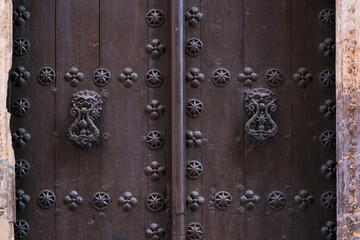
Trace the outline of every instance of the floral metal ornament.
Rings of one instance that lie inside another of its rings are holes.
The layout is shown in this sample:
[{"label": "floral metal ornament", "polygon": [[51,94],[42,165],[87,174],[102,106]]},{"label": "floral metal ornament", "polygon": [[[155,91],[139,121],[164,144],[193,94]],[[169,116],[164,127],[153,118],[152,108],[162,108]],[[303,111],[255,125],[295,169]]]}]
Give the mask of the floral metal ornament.
[{"label": "floral metal ornament", "polygon": [[122,73],[118,76],[118,80],[125,85],[124,86],[124,87],[129,88],[133,85],[134,82],[138,80],[138,74],[134,72],[131,68],[125,68]]},{"label": "floral metal ornament", "polygon": [[132,193],[127,191],[118,199],[118,203],[122,208],[125,211],[129,211],[134,207],[137,205],[138,201],[132,194]]},{"label": "floral metal ornament", "polygon": [[214,197],[214,203],[217,208],[221,210],[225,210],[229,208],[232,201],[232,197],[231,194],[225,191],[220,191],[216,193]]},{"label": "floral metal ornament", "polygon": [[329,58],[334,56],[335,54],[335,41],[331,38],[326,38],[324,42],[319,45],[319,49],[324,55],[324,56]]},{"label": "floral metal ornament", "polygon": [[321,199],[321,203],[323,206],[324,207],[328,209],[335,209],[336,207],[337,200],[336,193],[331,191],[328,191],[323,194],[322,193]]},{"label": "floral metal ornament", "polygon": [[24,159],[17,159],[15,163],[15,171],[16,177],[22,178],[28,175],[30,171],[30,164]]},{"label": "floral metal ornament", "polygon": [[336,103],[335,101],[331,99],[327,99],[324,104],[320,106],[320,113],[322,113],[323,114],[325,118],[329,119],[333,119],[335,117],[336,109]]},{"label": "floral metal ornament", "polygon": [[152,9],[147,13],[146,18],[147,24],[152,27],[156,28],[161,26],[164,22],[165,18],[162,10],[156,9]]},{"label": "floral metal ornament", "polygon": [[192,7],[187,10],[185,14],[185,21],[188,22],[189,26],[191,27],[195,27],[198,23],[202,21],[204,15],[203,15],[197,7]]},{"label": "floral metal ornament", "polygon": [[26,205],[30,202],[30,196],[25,193],[22,189],[18,189],[16,192],[16,204],[17,208],[22,210],[25,209]]},{"label": "floral metal ornament", "polygon": [[27,237],[29,233],[30,229],[30,226],[27,221],[20,219],[21,220],[17,220],[14,224],[14,234],[16,239],[23,239]]},{"label": "floral metal ornament", "polygon": [[328,160],[325,164],[321,166],[321,172],[325,175],[327,179],[335,179],[336,177],[336,169],[337,165],[336,161],[330,160]]},{"label": "floral metal ornament", "polygon": [[26,86],[27,85],[27,81],[29,80],[31,75],[30,72],[25,69],[26,68],[22,66],[18,66],[13,72],[12,70],[11,77],[11,81],[15,82],[15,85],[22,88]]},{"label": "floral metal ornament", "polygon": [[230,79],[230,75],[231,77],[229,70],[228,70],[224,68],[217,68],[213,73],[212,80],[215,85],[219,87],[223,87],[227,86],[228,83]]},{"label": "floral metal ornament", "polygon": [[102,211],[109,207],[111,203],[111,199],[109,195],[107,193],[103,192],[97,192],[93,197],[92,203],[94,208],[98,210]]},{"label": "floral metal ornament", "polygon": [[99,68],[95,70],[93,74],[93,78],[94,84],[98,87],[104,87],[108,85],[110,83],[111,79],[111,75],[110,71],[104,68]]},{"label": "floral metal ornament", "polygon": [[240,198],[240,203],[245,205],[245,208],[248,210],[253,210],[255,207],[260,201],[260,197],[257,195],[251,190],[247,190],[244,195]]},{"label": "floral metal ornament", "polygon": [[187,227],[186,232],[186,239],[189,240],[197,240],[202,239],[204,231],[204,230],[203,226],[199,223],[195,222],[191,222]]},{"label": "floral metal ornament", "polygon": [[328,149],[335,148],[336,146],[336,133],[334,131],[330,130],[325,130],[320,136],[320,141],[323,145],[324,147]]},{"label": "floral metal ornament", "polygon": [[29,51],[30,47],[30,42],[25,38],[21,37],[14,40],[13,46],[13,50],[14,54],[21,56],[25,54]]},{"label": "floral metal ornament", "polygon": [[12,112],[17,116],[23,116],[29,111],[30,107],[30,102],[25,98],[17,98],[13,103],[11,109],[12,107]]},{"label": "floral metal ornament", "polygon": [[17,25],[21,25],[25,24],[28,19],[29,19],[31,14],[27,10],[25,6],[21,5],[19,5],[13,13],[13,18],[15,22]]},{"label": "floral metal ornament", "polygon": [[52,85],[50,84],[54,83],[56,76],[55,72],[52,68],[48,67],[45,67],[41,69],[38,74],[37,77],[38,82],[42,85],[45,86]]},{"label": "floral metal ornament", "polygon": [[332,221],[328,221],[324,227],[322,227],[321,231],[321,235],[328,240],[336,240],[336,236],[337,228],[336,223]]},{"label": "floral metal ornament", "polygon": [[152,223],[149,228],[145,231],[145,236],[150,239],[153,240],[159,240],[165,237],[165,230],[156,223]]},{"label": "floral metal ornament", "polygon": [[186,146],[190,148],[194,147],[196,148],[200,148],[202,146],[202,142],[203,138],[202,133],[199,131],[187,131],[186,134]]},{"label": "floral metal ornament", "polygon": [[155,192],[150,194],[149,194],[146,200],[146,205],[149,210],[153,212],[155,212],[159,211],[164,208],[165,204],[165,198],[162,194]]},{"label": "floral metal ornament", "polygon": [[258,75],[254,72],[253,71],[250,67],[245,67],[244,71],[238,75],[238,80],[243,83],[245,87],[251,87],[253,83],[257,81],[258,77]]},{"label": "floral metal ornament", "polygon": [[149,132],[147,136],[146,137],[146,144],[148,148],[154,150],[158,149],[162,147],[164,143],[164,139],[162,135],[159,131],[154,130],[154,131]]},{"label": "floral metal ornament", "polygon": [[78,193],[77,191],[73,190],[67,195],[66,195],[63,201],[66,206],[68,206],[69,209],[73,211],[74,210],[79,206],[83,204],[84,200],[83,199]]},{"label": "floral metal ornament", "polygon": [[265,81],[268,85],[272,87],[276,87],[282,84],[282,83],[284,79],[283,73],[278,69],[276,68],[270,68],[266,73],[265,77]]},{"label": "floral metal ornament", "polygon": [[31,135],[29,133],[28,134],[24,128],[19,128],[14,132],[12,134],[13,143],[16,147],[21,148],[25,147],[27,144],[31,139]]},{"label": "floral metal ornament", "polygon": [[165,45],[161,43],[159,39],[153,39],[146,47],[146,52],[154,59],[158,59],[160,56],[161,55],[165,53]]},{"label": "floral metal ornament", "polygon": [[327,27],[330,27],[334,25],[335,23],[335,11],[332,9],[324,9],[320,12],[319,17],[319,19],[322,24]]},{"label": "floral metal ornament", "polygon": [[85,75],[81,72],[76,67],[72,67],[64,76],[66,82],[69,82],[71,87],[75,87],[79,86],[80,82],[81,82],[85,79]]},{"label": "floral metal ornament", "polygon": [[145,80],[146,83],[149,87],[154,88],[160,87],[163,83],[164,81],[164,77],[160,70],[154,69],[152,69],[147,72]]},{"label": "floral metal ornament", "polygon": [[88,148],[92,148],[95,142],[97,142],[100,135],[100,131],[96,126],[94,122],[100,116],[102,109],[102,103],[101,96],[97,93],[93,91],[87,90],[83,90],[85,91],[80,91],[74,94],[71,99],[71,109],[70,113],[75,119],[68,129],[69,140],[76,142],[79,146]]},{"label": "floral metal ornament", "polygon": [[305,210],[313,203],[314,199],[306,190],[301,190],[298,195],[297,194],[294,198],[295,203],[298,205],[301,210]]},{"label": "floral metal ornament", "polygon": [[190,85],[194,88],[196,88],[200,86],[200,83],[204,81],[205,79],[205,75],[203,73],[202,74],[198,68],[191,68],[189,72],[186,74],[185,78],[186,82],[190,83]]},{"label": "floral metal ornament", "polygon": [[40,192],[37,198],[37,201],[40,206],[41,207],[46,209],[50,208],[54,205],[56,201],[56,197],[54,192],[50,190],[44,190]]},{"label": "floral metal ornament", "polygon": [[152,161],[151,164],[144,169],[145,174],[150,177],[150,179],[154,181],[158,181],[162,175],[163,175],[165,171],[165,167],[160,165],[160,163],[156,161]]},{"label": "floral metal ornament", "polygon": [[198,56],[201,52],[203,48],[203,44],[201,40],[196,38],[191,38],[187,40],[185,47],[186,54],[193,57]]},{"label": "floral metal ornament", "polygon": [[186,108],[186,113],[189,117],[193,118],[197,118],[200,117],[202,111],[204,107],[202,102],[200,100],[196,99],[190,99],[187,101]]},{"label": "floral metal ornament", "polygon": [[187,177],[193,180],[198,179],[201,175],[203,172],[203,166],[200,162],[196,160],[191,160],[193,161],[189,161],[186,167],[186,173]]},{"label": "floral metal ornament", "polygon": [[321,84],[329,88],[334,86],[335,84],[335,73],[334,71],[329,69],[324,69],[320,74],[320,80]]},{"label": "floral metal ornament", "polygon": [[250,118],[245,125],[245,133],[257,140],[259,143],[263,143],[267,138],[275,137],[278,130],[278,127],[272,118],[277,109],[276,102],[275,94],[271,90],[264,88],[257,88],[253,89],[250,89],[245,92],[245,108],[247,113]]},{"label": "floral metal ornament", "polygon": [[268,202],[270,207],[276,210],[280,210],[284,208],[286,204],[287,200],[285,194],[283,192],[279,191],[272,191],[268,196]]},{"label": "floral metal ornament", "polygon": [[160,102],[156,100],[152,100],[145,108],[145,112],[149,115],[149,118],[153,120],[157,120],[160,116],[161,115],[163,114],[165,110],[164,106],[159,103]]},{"label": "floral metal ornament", "polygon": [[297,83],[300,88],[304,88],[310,83],[311,83],[313,78],[311,74],[309,73],[308,72],[306,68],[300,68],[297,73],[296,72],[293,76],[293,80]]},{"label": "floral metal ornament", "polygon": [[187,208],[192,211],[195,211],[199,209],[205,202],[205,198],[201,196],[199,192],[195,191],[193,191],[187,196],[186,200]]}]

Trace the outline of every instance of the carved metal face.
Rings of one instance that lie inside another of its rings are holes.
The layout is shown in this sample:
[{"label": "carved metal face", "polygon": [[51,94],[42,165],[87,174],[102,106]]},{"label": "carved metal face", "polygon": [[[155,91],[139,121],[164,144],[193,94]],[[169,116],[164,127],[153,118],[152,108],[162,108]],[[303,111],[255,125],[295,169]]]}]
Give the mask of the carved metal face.
[{"label": "carved metal face", "polygon": [[245,130],[247,134],[253,137],[261,143],[265,140],[276,135],[278,128],[275,122],[273,121],[272,116],[275,112],[277,110],[275,94],[271,90],[264,88],[254,88],[256,89],[251,89],[245,92],[245,108],[247,113],[250,118],[245,126]]},{"label": "carved metal face", "polygon": [[70,126],[68,130],[68,135],[70,140],[76,142],[79,146],[84,147],[91,148],[100,136],[100,131],[96,126],[94,122],[100,115],[102,110],[102,103],[101,96],[97,93],[93,91],[86,90],[80,91],[74,94],[71,99],[71,105],[72,107],[70,112],[72,116],[74,116],[75,120]]}]

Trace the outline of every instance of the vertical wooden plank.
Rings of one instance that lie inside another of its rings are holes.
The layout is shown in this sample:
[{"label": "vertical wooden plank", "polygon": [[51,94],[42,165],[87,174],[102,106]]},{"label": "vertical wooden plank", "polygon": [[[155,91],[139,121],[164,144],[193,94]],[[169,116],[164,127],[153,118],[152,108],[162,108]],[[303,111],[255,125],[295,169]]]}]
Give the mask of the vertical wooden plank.
[{"label": "vertical wooden plank", "polygon": [[[335,160],[335,148],[326,149],[319,141],[319,138],[323,132],[329,129],[335,131],[335,115],[333,119],[328,119],[319,110],[320,106],[324,104],[327,99],[334,99],[334,95],[335,91],[334,87],[327,88],[322,85],[319,78],[321,72],[326,69],[334,69],[335,62],[334,57],[327,58],[323,52],[319,50],[319,45],[328,38],[334,39],[335,35],[335,31],[334,26],[327,27],[322,24],[319,18],[320,12],[324,9],[330,9],[334,10],[334,1],[305,1],[300,2],[296,1],[292,1],[292,50],[291,54],[292,58],[292,73],[298,72],[300,68],[306,68],[313,77],[313,81],[307,85],[304,89],[300,88],[297,82],[293,81],[292,87],[293,97],[292,101],[293,109],[293,171],[292,175],[294,188],[294,195],[298,195],[300,190],[307,190],[314,199],[314,203],[309,206],[307,210],[302,211],[294,204],[295,213],[294,218],[294,239],[315,238],[321,239],[321,228],[326,225],[327,221],[331,221],[336,222],[335,217],[336,213],[335,209],[328,209],[321,205],[321,198],[322,194],[328,191],[335,192],[335,180],[327,179],[325,175],[320,173],[321,166],[326,164],[327,160]],[[308,20],[300,22],[300,18]],[[304,226],[308,229],[305,233]]]},{"label": "vertical wooden plank", "polygon": [[[260,197],[260,201],[253,210],[246,210],[246,239],[261,239],[265,237],[269,239],[292,239],[292,221],[291,217],[293,197],[291,193],[292,184],[291,179],[292,161],[291,90],[288,86],[291,82],[291,27],[290,23],[291,15],[291,5],[290,0],[280,1],[245,0],[244,7],[244,66],[252,68],[258,75],[258,80],[252,85],[251,89],[262,87],[271,90],[275,94],[277,110],[273,119],[279,128],[275,138],[269,138],[262,144],[246,134],[245,152],[246,156],[245,163],[245,190],[251,190]],[[268,202],[268,195],[274,191],[280,191],[286,195],[287,205],[281,210],[272,209]],[[276,87],[271,87],[265,82],[266,72],[274,67],[282,72],[284,78],[283,83]],[[249,121],[249,117],[245,116],[245,122]]]},{"label": "vertical wooden plank", "polygon": [[[55,148],[56,168],[56,183],[55,183],[57,198],[57,239],[99,239],[107,236],[104,233],[107,228],[106,224],[98,226],[107,221],[102,221],[104,215],[100,215],[92,206],[92,198],[96,191],[107,190],[105,186],[101,188],[101,144],[94,150],[87,150],[80,147],[75,143],[68,140],[68,129],[75,119],[70,114],[70,101],[73,94],[81,90],[93,90],[97,91],[91,81],[92,75],[94,71],[99,65],[99,0],[86,0],[74,1],[56,1],[56,66],[57,78],[56,87],[57,91],[56,98],[56,144]],[[72,212],[63,202],[64,197],[69,194],[71,190],[76,190],[84,199],[85,203]],[[85,75],[85,79],[81,81],[78,87],[72,87],[69,83],[65,81],[64,76],[72,67],[76,67],[81,72]],[[103,130],[102,126],[97,122],[99,130]],[[104,112],[100,118],[104,118]]]},{"label": "vertical wooden plank", "polygon": [[[243,70],[243,42],[244,38],[243,27],[243,19],[244,9],[243,1],[201,1],[201,10],[204,15],[204,19],[201,23],[201,40],[204,46],[203,50],[200,54],[201,60],[200,68],[207,78],[196,91],[201,91],[201,100],[205,106],[202,115],[201,131],[205,140],[201,152],[202,162],[204,169],[203,176],[201,177],[202,185],[201,191],[206,200],[203,210],[202,222],[204,229],[204,239],[243,239],[245,230],[245,214],[238,213],[240,193],[239,191],[244,183],[244,147],[243,142],[244,124],[243,88],[237,80],[237,74]],[[224,68],[230,71],[230,78],[228,84],[223,87],[216,86],[212,80],[213,72],[219,68]],[[232,201],[228,209],[220,210],[214,204],[215,193],[225,191],[231,194]],[[195,148],[188,151],[200,151]]]},{"label": "vertical wooden plank", "polygon": [[172,174],[171,178],[172,184],[171,195],[172,207],[171,205],[172,217],[172,239],[185,239],[185,196],[186,192],[185,165],[185,141],[184,143],[185,136],[184,132],[185,128],[184,115],[184,89],[183,85],[184,73],[184,0],[171,0],[171,125],[171,144]]},{"label": "vertical wooden plank", "polygon": [[40,69],[44,67],[48,67],[55,68],[55,0],[45,1],[40,0],[36,4],[31,1],[22,0],[14,2],[14,9],[21,5],[24,6],[31,15],[29,19],[21,26],[14,24],[14,40],[20,37],[25,37],[30,43],[30,49],[25,55],[21,56],[14,55],[13,60],[13,70],[22,65],[31,73],[31,77],[27,82],[27,86],[23,88],[18,87],[12,81],[12,103],[18,98],[25,98],[29,100],[30,104],[30,110],[22,117],[13,115],[11,122],[13,133],[20,127],[25,128],[28,133],[31,134],[31,140],[23,149],[15,148],[16,159],[24,159],[28,161],[30,165],[30,171],[29,175],[23,178],[17,178],[16,188],[24,190],[26,194],[30,196],[31,200],[24,210],[17,209],[17,219],[25,219],[30,225],[31,229],[29,235],[29,239],[53,239],[55,236],[55,210],[54,206],[50,209],[41,209],[37,202],[37,196],[42,190],[47,189],[54,191],[54,159],[53,152],[54,150],[52,133],[54,129],[55,120],[54,115],[55,98],[51,91],[51,86],[46,87],[39,84],[37,80],[37,75]]}]

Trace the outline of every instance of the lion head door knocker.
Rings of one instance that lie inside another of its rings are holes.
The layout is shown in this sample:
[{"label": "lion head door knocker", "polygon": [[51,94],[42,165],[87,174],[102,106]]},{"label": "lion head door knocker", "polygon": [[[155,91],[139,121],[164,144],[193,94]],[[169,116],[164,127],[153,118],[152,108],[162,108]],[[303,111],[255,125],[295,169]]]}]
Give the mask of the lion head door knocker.
[{"label": "lion head door knocker", "polygon": [[272,118],[272,117],[277,109],[276,102],[275,94],[271,90],[264,88],[257,88],[253,89],[250,89],[245,92],[245,109],[247,113],[250,118],[247,122],[245,126],[245,132],[249,135],[256,139],[259,143],[263,143],[267,139],[275,136],[278,130],[278,127]]},{"label": "lion head door knocker", "polygon": [[70,113],[75,119],[68,129],[69,140],[76,142],[79,146],[88,148],[92,148],[97,141],[100,135],[100,131],[96,126],[94,122],[100,116],[102,109],[102,105],[103,103],[99,94],[93,91],[87,90],[83,90],[85,91],[80,91],[74,94],[71,99],[71,108]]}]

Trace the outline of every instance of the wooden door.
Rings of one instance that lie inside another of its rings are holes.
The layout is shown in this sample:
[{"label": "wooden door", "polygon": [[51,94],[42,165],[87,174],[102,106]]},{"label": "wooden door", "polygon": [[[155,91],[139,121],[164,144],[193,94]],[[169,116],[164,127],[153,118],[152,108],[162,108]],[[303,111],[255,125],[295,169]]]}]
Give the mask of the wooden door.
[{"label": "wooden door", "polygon": [[286,0],[224,0],[123,1],[119,0],[15,0],[14,5],[14,59],[10,79],[9,110],[13,113],[12,128],[16,160],[17,219],[15,233],[18,239],[125,239],[129,240],[150,239],[251,239],[336,239],[335,143],[334,1]]}]

